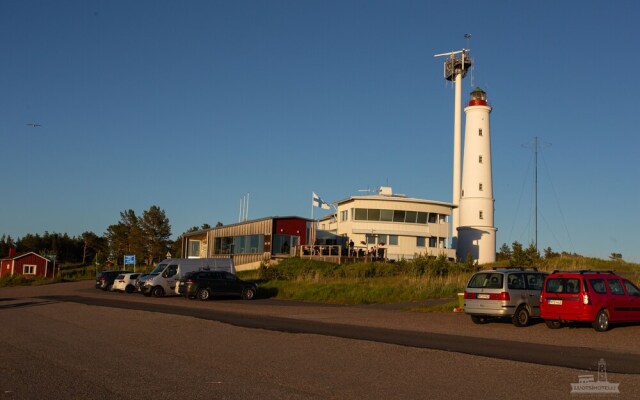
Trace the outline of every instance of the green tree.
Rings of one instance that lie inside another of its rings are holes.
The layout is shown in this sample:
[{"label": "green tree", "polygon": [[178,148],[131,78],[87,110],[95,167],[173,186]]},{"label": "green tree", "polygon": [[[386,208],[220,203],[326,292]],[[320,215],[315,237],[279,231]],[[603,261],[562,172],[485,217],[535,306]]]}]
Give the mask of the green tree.
[{"label": "green tree", "polygon": [[551,247],[546,247],[548,248],[544,249],[544,258],[547,259],[558,257],[560,256],[560,254],[552,250]]},{"label": "green tree", "polygon": [[156,260],[161,261],[170,249],[171,242],[170,238],[171,234],[171,225],[164,211],[157,206],[153,205],[145,212],[140,220],[140,226],[144,239],[146,254],[146,260],[149,266]]},{"label": "green tree", "polygon": [[503,243],[503,244],[500,248],[499,252],[495,255],[498,261],[504,260],[508,260],[511,258],[512,254],[510,247],[505,243]]}]

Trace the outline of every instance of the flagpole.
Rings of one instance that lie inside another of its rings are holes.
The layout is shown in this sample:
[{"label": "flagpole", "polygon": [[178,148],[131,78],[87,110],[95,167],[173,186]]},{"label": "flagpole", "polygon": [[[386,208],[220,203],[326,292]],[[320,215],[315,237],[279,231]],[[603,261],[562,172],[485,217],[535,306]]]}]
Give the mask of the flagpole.
[{"label": "flagpole", "polygon": [[314,195],[312,192],[312,198],[311,213],[311,220],[313,220],[313,216],[314,202]]}]

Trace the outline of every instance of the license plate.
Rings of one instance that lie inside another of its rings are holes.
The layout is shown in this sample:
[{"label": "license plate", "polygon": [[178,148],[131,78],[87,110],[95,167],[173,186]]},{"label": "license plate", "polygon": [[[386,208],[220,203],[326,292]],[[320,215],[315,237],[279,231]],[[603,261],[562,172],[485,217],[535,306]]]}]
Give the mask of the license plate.
[{"label": "license plate", "polygon": [[548,299],[548,304],[551,305],[562,305],[562,300],[560,300],[550,299],[549,301]]},{"label": "license plate", "polygon": [[488,294],[478,294],[477,297],[479,299],[489,299],[490,297],[490,295]]}]

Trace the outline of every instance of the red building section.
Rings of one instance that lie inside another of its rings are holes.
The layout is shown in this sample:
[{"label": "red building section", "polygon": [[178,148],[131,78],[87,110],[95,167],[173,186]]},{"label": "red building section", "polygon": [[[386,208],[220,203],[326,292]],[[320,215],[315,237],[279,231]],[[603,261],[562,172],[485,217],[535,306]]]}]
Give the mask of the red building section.
[{"label": "red building section", "polygon": [[273,234],[277,235],[281,234],[283,235],[300,236],[300,244],[307,244],[307,225],[308,221],[306,219],[295,217],[288,218],[274,218],[274,230]]},{"label": "red building section", "polygon": [[49,260],[33,252],[28,253],[16,256],[12,256],[12,254],[7,258],[0,260],[0,277],[19,275],[32,278],[41,277],[53,277],[53,268],[49,264]]}]

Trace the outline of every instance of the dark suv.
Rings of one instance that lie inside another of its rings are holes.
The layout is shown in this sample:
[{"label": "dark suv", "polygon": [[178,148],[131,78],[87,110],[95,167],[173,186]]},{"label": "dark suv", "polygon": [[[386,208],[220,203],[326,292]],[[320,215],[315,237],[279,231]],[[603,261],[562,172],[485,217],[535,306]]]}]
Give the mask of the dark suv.
[{"label": "dark suv", "polygon": [[118,275],[124,273],[131,272],[133,271],[117,270],[111,271],[104,271],[100,272],[96,278],[96,282],[95,285],[96,289],[101,289],[105,291],[111,290],[112,287],[115,280]]},{"label": "dark suv", "polygon": [[197,271],[189,274],[184,278],[179,281],[178,293],[188,298],[197,298],[204,301],[209,299],[214,295],[237,295],[246,300],[250,300],[254,298],[257,292],[257,285],[253,282],[244,281],[240,279],[235,275],[225,271]]},{"label": "dark suv", "polygon": [[602,271],[582,270],[580,271],[555,271],[547,276],[540,298],[540,305],[541,315],[549,328],[559,328],[564,323],[574,321],[585,321],[590,322],[595,330],[601,332],[608,330],[610,322],[640,322],[640,289],[630,281],[611,271]]}]

